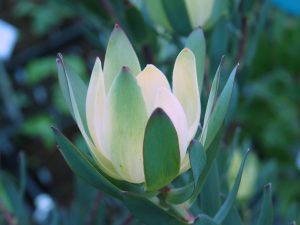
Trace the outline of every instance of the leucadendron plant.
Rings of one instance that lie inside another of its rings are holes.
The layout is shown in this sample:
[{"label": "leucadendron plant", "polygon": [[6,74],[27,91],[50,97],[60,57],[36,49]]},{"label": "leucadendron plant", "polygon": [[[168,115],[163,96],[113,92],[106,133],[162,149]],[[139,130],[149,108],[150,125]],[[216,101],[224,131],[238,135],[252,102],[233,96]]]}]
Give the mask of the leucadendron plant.
[{"label": "leucadendron plant", "polygon": [[[210,216],[199,213],[191,213],[190,208],[197,199],[218,153],[218,145],[225,117],[228,110],[237,69],[237,65],[233,70],[219,95],[218,88],[221,67],[219,66],[210,89],[203,121],[200,121],[201,109],[200,95],[204,76],[205,44],[204,36],[201,29],[194,30],[189,36],[186,42],[186,46],[178,55],[174,63],[172,81],[171,86],[163,73],[153,65],[148,65],[142,69],[135,51],[122,29],[117,24],[110,37],[102,68],[100,58],[96,59],[88,87],[65,63],[61,55],[57,57],[59,80],[63,94],[71,113],[77,124],[88,147],[89,151],[83,151],[75,146],[55,128],[53,128],[60,151],[73,171],[89,183],[104,192],[124,202],[132,213],[145,224],[155,225],[200,224],[221,224],[231,210],[236,197],[246,156],[245,154],[232,189],[215,216]],[[189,178],[183,186],[174,188],[173,181],[179,176],[184,176],[190,174]],[[269,207],[268,201],[265,207]]]}]

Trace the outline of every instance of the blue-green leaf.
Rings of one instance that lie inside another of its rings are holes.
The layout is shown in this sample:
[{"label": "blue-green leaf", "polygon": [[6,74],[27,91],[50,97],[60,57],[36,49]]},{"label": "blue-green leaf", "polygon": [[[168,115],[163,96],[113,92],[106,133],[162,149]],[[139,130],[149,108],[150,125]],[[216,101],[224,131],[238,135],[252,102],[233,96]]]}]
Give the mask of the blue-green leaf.
[{"label": "blue-green leaf", "polygon": [[200,198],[201,204],[201,208],[203,212],[210,216],[213,216],[218,210],[220,206],[220,193],[220,186],[219,179],[220,181],[218,170],[218,166],[216,160],[214,160],[211,169],[210,169],[204,185],[201,192]]},{"label": "blue-green leaf", "polygon": [[170,189],[166,194],[165,198],[166,202],[170,203],[171,204],[180,204],[187,200],[192,194],[194,190],[194,182],[192,182],[182,187]]},{"label": "blue-green leaf", "polygon": [[178,175],[180,167],[180,155],[178,139],[176,130],[170,119],[167,115],[161,108],[157,108],[152,114],[147,124],[144,137],[143,154],[144,163],[144,167],[146,186],[147,190],[152,191],[162,188],[168,184]]},{"label": "blue-green leaf", "polygon": [[223,59],[223,56],[219,65],[212,83],[210,91],[208,100],[207,102],[205,114],[203,124],[203,128],[202,133],[200,139],[200,143],[202,143],[203,144],[206,138],[207,134],[208,127],[208,123],[214,108],[217,98],[219,82],[221,71],[221,67]]},{"label": "blue-green leaf", "polygon": [[198,141],[194,140],[190,143],[189,150],[189,157],[192,171],[194,183],[195,187],[196,186],[199,180],[200,176],[203,171],[204,167],[206,163],[206,154],[203,147]]},{"label": "blue-green leaf", "polygon": [[73,171],[79,176],[87,182],[97,188],[108,194],[109,194],[118,199],[121,199],[121,190],[113,184],[102,174],[100,172],[97,167],[91,159],[87,157],[68,140],[58,129],[54,128],[53,127],[53,131],[61,153],[68,164]]},{"label": "blue-green leaf", "polygon": [[85,106],[86,102],[87,86],[81,79],[73,70],[64,63],[62,55],[58,53],[58,56],[56,60],[57,64],[59,81],[60,85],[63,95],[71,113],[79,128],[89,147],[93,145],[90,137],[87,125],[86,114]]},{"label": "blue-green leaf", "polygon": [[214,217],[213,219],[217,224],[221,224],[222,222],[226,217],[233,206],[235,200],[237,195],[240,183],[242,176],[244,166],[249,152],[249,149],[244,156],[244,157],[239,170],[233,187],[231,191],[228,195],[226,199],[221,207]]},{"label": "blue-green leaf", "polygon": [[151,201],[150,200],[135,194],[127,193],[126,193],[123,198],[125,204],[132,213],[134,215],[140,220],[144,223],[148,225],[188,225],[184,221],[167,211],[155,204]]},{"label": "blue-green leaf", "polygon": [[162,0],[162,1],[165,11],[170,23],[174,29],[176,31],[180,34],[185,35],[187,35],[191,30],[192,29],[184,0],[171,0],[173,1],[166,0]]},{"label": "blue-green leaf", "polygon": [[209,121],[207,127],[207,134],[205,140],[203,140],[203,145],[205,149],[207,149],[213,141],[215,138],[224,121],[229,105],[231,98],[231,96],[235,79],[236,72],[238,67],[238,64],[233,70],[230,75],[216,103],[212,113],[209,119]]},{"label": "blue-green leaf", "polygon": [[273,223],[273,214],[272,195],[272,186],[270,183],[266,185],[265,184],[263,198],[261,207],[260,212],[259,218],[257,224],[258,225],[272,225]]}]

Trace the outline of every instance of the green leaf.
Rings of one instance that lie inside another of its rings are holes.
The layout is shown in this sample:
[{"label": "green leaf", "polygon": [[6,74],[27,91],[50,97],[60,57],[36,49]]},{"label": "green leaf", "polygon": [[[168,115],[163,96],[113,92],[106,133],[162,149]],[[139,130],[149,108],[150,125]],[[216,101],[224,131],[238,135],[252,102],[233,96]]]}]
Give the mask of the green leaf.
[{"label": "green leaf", "polygon": [[213,219],[217,224],[221,224],[228,214],[233,206],[235,200],[237,195],[240,183],[242,177],[243,171],[244,166],[249,152],[249,149],[245,154],[239,170],[233,187],[231,191],[228,195],[226,199],[221,207],[214,217]]},{"label": "green leaf", "polygon": [[194,182],[195,188],[199,180],[201,173],[202,173],[206,163],[206,154],[202,145],[198,141],[194,140],[190,143],[189,149],[188,147],[189,152],[189,156],[192,172]]},{"label": "green leaf", "polygon": [[148,225],[187,225],[187,223],[186,223],[179,218],[160,207],[149,200],[143,197],[130,193],[126,193],[123,198],[125,204],[132,213],[134,215],[140,220],[144,223]]},{"label": "green leaf", "polygon": [[195,202],[198,197],[199,193],[200,193],[205,182],[209,172],[211,168],[214,161],[215,160],[219,150],[219,144],[221,137],[222,131],[224,130],[220,129],[213,142],[210,146],[206,151],[206,163],[202,173],[201,174],[193,193],[189,199],[188,200],[187,204],[190,206]]},{"label": "green leaf", "polygon": [[202,189],[200,197],[201,203],[201,208],[203,212],[210,216],[213,216],[218,210],[220,206],[220,195],[217,193],[220,193],[220,185],[219,181],[220,179],[218,171],[218,166],[216,160],[214,160],[211,169],[210,169],[204,185]]},{"label": "green leaf", "polygon": [[123,66],[129,67],[131,72],[134,76],[138,75],[141,71],[140,64],[137,56],[130,42],[124,32],[119,25],[115,25],[114,29],[111,34],[108,44],[105,56],[103,72],[104,72],[106,93],[107,94],[115,78],[120,72]]},{"label": "green leaf", "polygon": [[151,115],[146,127],[144,138],[143,152],[144,166],[145,178],[147,190],[152,191],[159,189],[165,186],[171,182],[178,174],[180,169],[180,153],[178,139],[176,130],[170,119],[167,115],[161,108],[157,108]]},{"label": "green leaf", "polygon": [[56,128],[52,128],[61,153],[68,164],[73,171],[79,176],[87,182],[97,188],[108,194],[109,194],[118,199],[122,198],[121,194],[121,190],[109,181],[105,176],[101,174],[97,167],[91,159],[87,157],[78,149]]},{"label": "green leaf", "polygon": [[258,225],[272,225],[273,223],[273,214],[272,195],[272,186],[270,183],[266,185],[265,184],[263,198],[261,207],[260,212],[259,218],[257,224]]},{"label": "green leaf", "polygon": [[200,97],[201,95],[204,77],[205,65],[206,46],[204,34],[202,30],[203,29],[198,28],[193,31],[190,34],[187,39],[186,44],[185,46],[191,50],[194,54],[196,59],[197,77],[197,79]]},{"label": "green leaf", "polygon": [[217,70],[213,81],[211,87],[208,100],[207,102],[205,114],[203,124],[203,130],[200,139],[200,143],[204,144],[203,143],[206,138],[207,135],[208,123],[214,108],[217,98],[219,82],[221,71],[221,67],[223,59],[223,56]]},{"label": "green leaf", "polygon": [[90,147],[91,143],[90,138],[87,126],[85,106],[86,102],[87,86],[77,74],[68,66],[64,63],[62,55],[59,53],[56,60],[57,64],[59,81],[60,85],[63,95],[71,113],[77,124],[82,134]]},{"label": "green leaf", "polygon": [[208,148],[215,138],[224,121],[229,105],[231,98],[231,96],[235,79],[236,72],[238,67],[238,64],[233,70],[230,75],[217,101],[213,111],[209,119],[209,121],[207,127],[207,134],[205,140],[203,140],[203,144],[205,150]]},{"label": "green leaf", "polygon": [[228,214],[224,220],[222,224],[223,225],[230,225],[234,224],[235,225],[243,225],[242,221],[237,209],[233,206]]},{"label": "green leaf", "polygon": [[171,1],[167,0],[162,0],[162,1],[165,11],[170,23],[174,29],[176,31],[180,34],[182,35],[186,35],[192,30],[188,15],[186,7],[184,0],[175,0]]},{"label": "green leaf", "polygon": [[171,204],[180,204],[187,200],[192,194],[194,190],[194,182],[192,182],[184,186],[179,188],[175,188],[171,189],[166,193],[165,198],[166,202],[170,203]]}]

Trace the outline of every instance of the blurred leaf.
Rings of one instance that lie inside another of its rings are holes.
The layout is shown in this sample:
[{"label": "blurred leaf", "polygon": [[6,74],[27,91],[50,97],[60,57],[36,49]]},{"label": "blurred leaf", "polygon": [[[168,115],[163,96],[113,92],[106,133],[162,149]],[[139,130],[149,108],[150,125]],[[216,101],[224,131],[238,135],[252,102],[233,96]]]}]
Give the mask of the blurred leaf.
[{"label": "blurred leaf", "polygon": [[182,35],[186,35],[192,30],[189,18],[184,0],[174,0],[171,2],[168,0],[162,0],[163,6],[164,8],[169,21],[174,29],[178,33]]},{"label": "blurred leaf", "polygon": [[121,199],[121,190],[114,185],[103,175],[99,171],[97,167],[91,159],[87,157],[70,142],[67,138],[62,135],[60,131],[53,127],[53,131],[55,135],[56,140],[59,146],[60,151],[72,170],[79,176],[87,182],[106,193],[109,194],[118,199]]},{"label": "blurred leaf", "polygon": [[267,184],[264,188],[264,191],[262,203],[260,211],[259,219],[258,220],[257,225],[272,225],[273,223],[273,213],[272,194],[272,186],[271,184]]},{"label": "blurred leaf", "polygon": [[[30,62],[26,65],[27,77],[27,81],[29,85],[35,85],[42,80],[43,80],[50,75],[54,75],[57,74],[57,68],[53,59],[53,57],[43,57],[41,58],[35,59],[28,61]],[[65,58],[71,65],[74,65],[74,70],[78,72],[80,74],[86,74],[86,69],[84,61],[81,57],[74,55],[66,55]]]},{"label": "blurred leaf", "polygon": [[227,216],[233,206],[235,200],[238,192],[239,187],[243,172],[243,169],[249,152],[248,150],[245,154],[239,170],[233,187],[231,191],[228,195],[226,199],[223,204],[214,217],[214,219],[213,219],[217,224],[221,224],[222,222]]},{"label": "blurred leaf", "polygon": [[145,175],[145,179],[147,190],[154,191],[164,187],[168,184],[178,175],[180,167],[180,155],[178,139],[176,130],[170,119],[167,115],[162,109],[158,108],[152,114],[149,119],[145,130],[143,150],[144,169]]},{"label": "blurred leaf", "polygon": [[53,146],[55,142],[53,136],[49,127],[50,127],[53,122],[48,115],[36,115],[35,117],[27,118],[22,125],[21,129],[21,133],[32,138],[35,138],[40,137],[47,147],[49,147]]}]

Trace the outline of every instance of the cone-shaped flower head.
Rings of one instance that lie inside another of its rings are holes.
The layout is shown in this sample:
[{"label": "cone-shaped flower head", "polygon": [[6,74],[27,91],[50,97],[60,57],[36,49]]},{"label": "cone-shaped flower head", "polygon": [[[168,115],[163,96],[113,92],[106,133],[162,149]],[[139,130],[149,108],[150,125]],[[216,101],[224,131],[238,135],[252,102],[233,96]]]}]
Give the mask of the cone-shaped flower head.
[{"label": "cone-shaped flower head", "polygon": [[[187,149],[190,142],[195,135],[198,127],[200,116],[200,100],[197,81],[195,57],[191,50],[185,48],[179,54],[175,62],[173,73],[173,83],[171,87],[163,73],[153,65],[148,65],[141,71],[138,59],[128,39],[121,29],[117,25],[111,35],[108,45],[103,69],[100,61],[97,57],[92,73],[88,89],[86,101],[86,115],[89,132],[94,146],[92,150],[105,171],[111,176],[134,183],[140,183],[145,182],[145,167],[144,162],[147,156],[151,157],[158,154],[158,159],[166,156],[165,152],[157,152],[158,147],[153,144],[153,150],[145,152],[145,148],[149,149],[149,146],[145,146],[147,141],[153,127],[166,125],[153,133],[157,134],[166,127],[163,139],[158,136],[162,143],[157,144],[167,146],[169,140],[165,140],[170,133],[174,132],[175,148],[171,149],[177,157],[171,155],[163,160],[177,168],[170,179],[174,179],[178,174],[189,168],[189,162],[187,154]],[[162,122],[152,126],[148,120],[153,117],[151,121],[155,121],[163,114]],[[145,136],[146,127],[149,127],[149,135]],[[153,161],[153,167],[158,166]],[[161,151],[170,151],[165,148]]]}]

